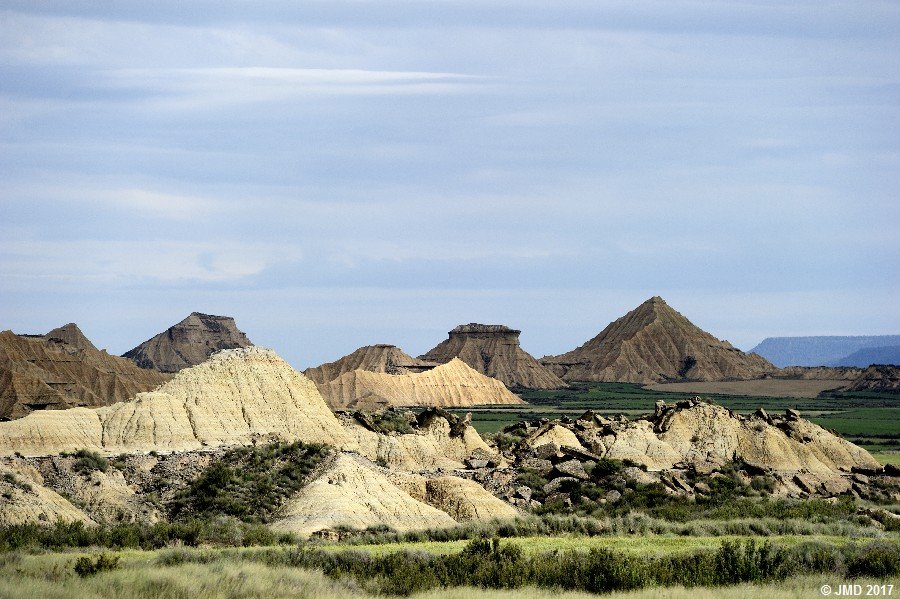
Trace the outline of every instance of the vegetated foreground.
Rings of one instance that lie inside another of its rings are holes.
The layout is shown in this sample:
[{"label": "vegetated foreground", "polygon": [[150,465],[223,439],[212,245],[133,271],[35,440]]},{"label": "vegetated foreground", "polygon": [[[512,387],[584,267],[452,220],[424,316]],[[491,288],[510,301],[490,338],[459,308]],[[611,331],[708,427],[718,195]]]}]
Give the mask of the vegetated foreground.
[{"label": "vegetated foreground", "polygon": [[[128,551],[31,555],[14,552],[0,555],[0,597],[118,597],[136,599],[147,597],[294,597],[367,596],[374,594],[410,595],[432,591],[438,596],[499,596],[483,589],[513,590],[537,597],[549,596],[538,589],[590,592],[675,590],[670,596],[686,596],[685,588],[704,587],[714,596],[810,596],[824,584],[889,585],[900,570],[900,546],[895,542],[843,543],[812,541],[793,543],[725,540],[709,549],[701,539],[696,548],[667,553],[623,550],[601,546],[579,548],[567,538],[559,549],[552,549],[555,539],[540,539],[542,551],[523,549],[520,542],[495,539],[474,539],[451,553],[420,552],[416,544],[403,544],[379,555],[366,551],[326,551],[312,546],[241,549],[203,549],[173,548],[150,552]],[[653,542],[638,541],[652,547]]]}]

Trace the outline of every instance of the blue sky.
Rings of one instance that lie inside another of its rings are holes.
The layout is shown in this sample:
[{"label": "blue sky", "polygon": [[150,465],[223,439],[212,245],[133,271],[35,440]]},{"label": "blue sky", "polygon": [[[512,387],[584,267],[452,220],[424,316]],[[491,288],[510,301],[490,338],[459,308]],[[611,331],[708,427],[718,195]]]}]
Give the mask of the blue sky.
[{"label": "blue sky", "polygon": [[233,315],[254,342],[274,348],[298,368],[334,359],[362,345],[387,341],[419,355],[440,341],[451,327],[466,322],[503,323],[523,330],[523,347],[538,356],[571,350],[646,298],[659,294],[696,324],[744,349],[774,335],[900,333],[900,33],[900,4],[892,2],[412,2],[7,2],[0,14],[0,328],[37,333],[74,320],[97,345],[120,354],[194,311]]}]

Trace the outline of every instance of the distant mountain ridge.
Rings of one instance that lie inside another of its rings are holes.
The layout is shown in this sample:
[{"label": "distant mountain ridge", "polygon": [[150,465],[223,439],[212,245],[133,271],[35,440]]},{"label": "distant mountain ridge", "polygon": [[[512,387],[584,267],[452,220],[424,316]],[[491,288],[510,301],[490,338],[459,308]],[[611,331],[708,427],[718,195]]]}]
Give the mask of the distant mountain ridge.
[{"label": "distant mountain ridge", "polygon": [[873,347],[867,347],[852,353],[838,361],[835,366],[851,366],[864,368],[873,365],[900,365],[900,344],[895,346]]},{"label": "distant mountain ridge", "polygon": [[795,337],[772,337],[765,339],[751,350],[781,368],[789,366],[854,366],[864,368],[874,363],[885,363],[878,360],[868,361],[864,354],[851,359],[851,355],[862,350],[872,350],[884,347],[900,346],[900,335],[883,335],[879,336],[817,336]]}]

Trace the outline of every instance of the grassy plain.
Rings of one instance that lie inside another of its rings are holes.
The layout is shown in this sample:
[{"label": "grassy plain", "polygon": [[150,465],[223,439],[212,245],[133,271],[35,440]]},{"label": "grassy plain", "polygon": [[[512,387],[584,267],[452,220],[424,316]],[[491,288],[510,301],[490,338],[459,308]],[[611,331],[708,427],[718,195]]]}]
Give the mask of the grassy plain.
[{"label": "grassy plain", "polygon": [[[883,463],[900,463],[900,394],[861,392],[826,392],[821,396],[815,395],[823,382],[810,381],[763,381],[768,385],[766,395],[742,394],[734,390],[728,393],[716,392],[700,393],[703,398],[744,414],[750,413],[759,407],[776,414],[788,408],[796,409],[812,421],[834,431],[869,450]],[[671,385],[647,387],[629,383],[573,383],[569,389],[542,391],[529,390],[519,393],[530,405],[522,406],[472,408],[473,424],[480,433],[492,433],[518,421],[542,418],[576,417],[588,409],[605,415],[624,414],[633,417],[652,412],[656,401],[661,400],[670,403],[691,397],[699,393],[674,389]],[[790,396],[805,386],[810,390],[807,397]],[[777,384],[783,384],[785,391],[780,397],[777,393]]]},{"label": "grassy plain", "polygon": [[[283,559],[295,549],[291,547],[273,548],[190,549],[179,548],[150,551],[125,550],[105,553],[119,559],[118,568],[84,577],[75,574],[74,565],[81,556],[96,559],[97,552],[62,552],[32,555],[17,552],[0,554],[0,597],[11,599],[28,598],[87,598],[142,599],[171,597],[195,599],[269,597],[369,597],[378,588],[349,577],[332,578],[312,569],[290,565]],[[863,579],[842,580],[833,575],[798,575],[776,583],[691,588],[677,587],[649,588],[638,591],[614,593],[605,597],[660,597],[701,599],[716,597],[746,597],[787,598],[816,596],[822,584],[836,585],[849,582],[863,585],[892,583],[888,580]],[[680,552],[717,548],[722,539],[686,538],[635,538],[602,538],[605,543],[591,547],[612,549],[637,554]],[[597,595],[548,589],[522,588],[510,590],[490,590],[467,587],[434,590],[412,596],[426,598],[556,598],[569,599],[593,597]],[[581,547],[577,543],[586,539],[562,537],[516,540],[527,552],[538,553],[554,549],[561,551]],[[420,543],[390,545],[392,550],[434,551],[436,546]],[[789,546],[799,540],[786,537],[770,539]],[[834,543],[848,543],[846,539],[823,538],[818,540]],[[458,553],[463,548],[455,543],[443,549]]]}]

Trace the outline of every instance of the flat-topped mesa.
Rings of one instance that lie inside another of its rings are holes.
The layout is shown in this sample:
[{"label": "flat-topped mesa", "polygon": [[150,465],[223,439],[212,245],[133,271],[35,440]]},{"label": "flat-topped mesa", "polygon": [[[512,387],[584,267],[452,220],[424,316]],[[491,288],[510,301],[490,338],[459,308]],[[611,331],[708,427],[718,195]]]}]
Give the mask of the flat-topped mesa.
[{"label": "flat-topped mesa", "polygon": [[477,371],[500,381],[510,388],[553,389],[565,387],[566,383],[520,347],[519,338],[521,331],[502,325],[490,325],[475,323],[470,323],[457,326],[447,333],[449,338],[418,358],[441,363],[446,363],[457,357]]},{"label": "flat-topped mesa", "polygon": [[322,385],[340,377],[343,373],[361,370],[398,375],[423,372],[438,366],[438,362],[430,362],[413,358],[394,345],[386,344],[377,344],[362,347],[336,361],[322,364],[319,366],[306,369],[302,372],[318,385]]},{"label": "flat-topped mesa", "polygon": [[680,380],[706,381],[755,379],[778,370],[763,358],[755,354],[747,354],[702,330],[672,308],[659,296],[654,296],[609,325],[599,334],[578,348],[558,356],[547,356],[541,362],[567,381],[598,381],[647,383]]},{"label": "flat-topped mesa", "polygon": [[123,357],[131,360],[141,368],[158,370],[162,372],[173,373],[185,368],[198,365],[218,351],[252,346],[252,343],[243,332],[238,329],[233,318],[193,312],[182,321],[125,353]]}]

